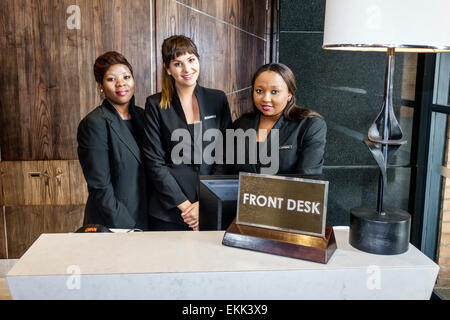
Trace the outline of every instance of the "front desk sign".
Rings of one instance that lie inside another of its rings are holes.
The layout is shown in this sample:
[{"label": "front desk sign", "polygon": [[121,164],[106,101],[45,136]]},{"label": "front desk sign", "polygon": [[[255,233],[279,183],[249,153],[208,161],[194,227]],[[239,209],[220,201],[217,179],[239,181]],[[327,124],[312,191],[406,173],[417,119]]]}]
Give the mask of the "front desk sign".
[{"label": "front desk sign", "polygon": [[226,245],[285,256],[318,262],[327,263],[336,248],[336,243],[332,227],[325,226],[328,191],[328,181],[245,173],[240,173],[239,180],[239,192],[236,219],[227,230],[222,243]]}]

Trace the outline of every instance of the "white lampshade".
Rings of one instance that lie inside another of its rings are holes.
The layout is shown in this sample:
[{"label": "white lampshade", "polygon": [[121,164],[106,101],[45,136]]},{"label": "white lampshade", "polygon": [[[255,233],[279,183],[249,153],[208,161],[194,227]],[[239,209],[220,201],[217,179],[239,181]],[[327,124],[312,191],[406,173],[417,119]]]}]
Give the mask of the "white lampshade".
[{"label": "white lampshade", "polygon": [[450,0],[327,0],[326,4],[323,49],[338,50],[385,51],[389,48],[395,48],[395,52],[435,52],[450,51]]}]

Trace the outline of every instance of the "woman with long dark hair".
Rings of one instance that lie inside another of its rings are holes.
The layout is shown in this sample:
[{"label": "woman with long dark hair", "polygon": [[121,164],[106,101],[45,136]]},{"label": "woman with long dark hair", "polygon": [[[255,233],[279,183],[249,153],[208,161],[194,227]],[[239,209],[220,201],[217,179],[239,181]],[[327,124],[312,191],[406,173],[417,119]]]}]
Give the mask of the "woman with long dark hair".
[{"label": "woman with long dark hair", "polygon": [[[154,191],[151,196],[149,205],[150,223],[151,230],[198,230],[198,175],[209,175],[216,172],[217,165],[206,163],[202,158],[204,147],[210,143],[204,143],[202,138],[206,130],[213,129],[220,130],[224,135],[226,128],[231,127],[231,117],[227,98],[224,92],[200,86],[197,82],[200,72],[200,57],[196,46],[190,38],[179,35],[166,38],[162,45],[162,71],[161,92],[147,98],[145,110],[145,130],[144,147],[145,161],[148,175],[154,186]],[[180,151],[180,143],[184,142],[187,146]],[[186,139],[180,142],[180,136]]]},{"label": "woman with long dark hair", "polygon": [[[255,73],[252,80],[252,98],[254,106],[253,112],[244,115],[234,122],[234,128],[246,130],[252,129],[256,130],[256,143],[247,140],[244,147],[247,160],[243,163],[235,163],[235,172],[242,172],[261,173],[263,168],[267,168],[274,164],[262,164],[260,160],[260,150],[271,150],[278,153],[278,158],[270,153],[270,158],[278,162],[272,174],[290,174],[317,175],[322,173],[323,159],[326,141],[326,124],[321,115],[314,111],[296,105],[295,97],[296,87],[294,74],[286,65],[279,63],[272,63],[261,66]],[[278,130],[277,150],[272,149],[271,133],[274,129]],[[258,160],[250,164],[250,154],[253,154],[253,158]]]},{"label": "woman with long dark hair", "polygon": [[78,143],[78,156],[88,187],[89,195],[85,209],[84,224],[99,224],[111,228],[148,230],[147,203],[148,195],[146,175],[141,153],[141,145],[143,133],[143,122],[144,110],[134,104],[134,92],[135,86],[132,67],[125,57],[117,52],[111,51],[103,54],[96,59],[94,66],[94,74],[97,86],[103,99],[102,104],[89,113],[79,124],[77,137]]}]

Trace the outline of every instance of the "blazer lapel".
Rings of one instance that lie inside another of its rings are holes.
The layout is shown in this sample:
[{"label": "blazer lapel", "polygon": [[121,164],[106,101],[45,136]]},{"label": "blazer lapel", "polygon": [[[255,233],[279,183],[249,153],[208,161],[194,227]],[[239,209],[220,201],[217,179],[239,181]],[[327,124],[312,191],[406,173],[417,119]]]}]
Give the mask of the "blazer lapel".
[{"label": "blazer lapel", "polygon": [[[182,120],[186,129],[188,128],[187,123],[186,117],[185,115],[178,95],[176,89],[174,91],[172,102],[172,106],[180,119]],[[198,103],[200,120],[202,122],[205,112],[205,106],[204,99],[203,88],[197,84],[194,90],[194,93]]]},{"label": "blazer lapel", "polygon": [[[285,124],[285,118],[283,113],[281,116],[274,125],[268,135],[267,140],[270,138],[271,139],[271,137],[270,137],[273,129],[275,129],[279,130],[278,138],[278,142],[279,146],[282,146],[284,142],[285,138],[286,137],[281,136],[282,130],[281,130]],[[269,141],[269,148],[271,140]]]},{"label": "blazer lapel", "polygon": [[183,125],[185,129],[188,129],[187,121],[182,107],[181,102],[177,93],[176,88],[174,91],[172,102],[172,106],[171,106],[175,111],[179,118],[180,118]]},{"label": "blazer lapel", "polygon": [[283,114],[282,114],[275,124],[273,126],[267,138],[269,138],[270,135],[273,129],[278,129],[278,130],[282,128],[285,120],[283,119],[285,119]]},{"label": "blazer lapel", "polygon": [[[271,142],[272,130],[276,129],[278,130],[283,127],[284,121],[284,115],[282,114],[281,116],[273,126],[271,129],[264,142],[258,144],[260,148],[263,144],[266,148],[266,151],[264,152],[268,152],[267,156],[271,156]],[[259,126],[261,114],[260,112],[257,112],[257,115],[255,116],[254,123],[254,127],[257,132]],[[256,172],[259,172],[261,165],[258,159],[257,163],[257,167],[255,164],[255,168],[257,168]],[[262,152],[259,147],[258,149],[258,157],[259,159],[259,153]],[[278,136],[279,140],[278,142],[279,144],[282,138],[282,137]]]},{"label": "blazer lapel", "polygon": [[[198,102],[200,122],[202,131],[200,136],[198,137],[191,136],[191,143],[197,144],[201,142],[201,138],[206,129],[205,126],[205,122],[201,120],[203,120],[205,104],[204,103],[204,97],[202,88],[197,84],[194,90],[194,93]],[[176,90],[174,90],[173,101],[172,105],[179,118],[181,119],[184,127],[184,129],[188,130],[188,126],[186,118],[178,95]],[[195,125],[193,130],[197,130]],[[197,141],[194,139],[197,138]],[[201,148],[201,143],[200,146]]]},{"label": "blazer lapel", "polygon": [[[112,105],[105,99],[103,104],[105,107],[104,109],[106,118],[109,120],[111,129],[116,133],[120,140],[130,151],[135,157],[139,163],[142,163],[141,153],[136,141],[134,137],[130,131],[123,122],[118,113]],[[138,125],[140,124],[140,120],[136,117],[136,113],[134,111],[134,95],[131,101],[130,99],[130,113],[135,120],[138,120],[134,122]]]},{"label": "blazer lapel", "polygon": [[204,101],[204,99],[203,88],[197,84],[194,90],[194,93],[196,97],[198,103],[199,109],[199,115],[200,121],[202,124],[202,133],[203,135],[204,131],[208,129],[204,120],[204,118],[206,110],[206,105]]}]

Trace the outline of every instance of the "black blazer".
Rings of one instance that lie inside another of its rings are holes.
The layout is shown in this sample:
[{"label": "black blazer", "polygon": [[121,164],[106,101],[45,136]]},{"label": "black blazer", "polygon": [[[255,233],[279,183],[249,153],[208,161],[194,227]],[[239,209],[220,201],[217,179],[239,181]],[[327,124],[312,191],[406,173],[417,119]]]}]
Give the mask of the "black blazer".
[{"label": "black blazer", "polygon": [[79,124],[77,137],[78,143],[78,155],[88,187],[89,196],[87,202],[85,211],[84,224],[101,224],[111,228],[137,228],[148,231],[147,200],[148,202],[146,175],[140,147],[143,133],[143,109],[134,105],[134,97],[131,98],[129,109],[135,130],[136,138],[132,134],[113,106],[105,99],[102,104],[87,115]]},{"label": "black blazer", "polygon": [[[175,164],[171,156],[172,151],[182,140],[171,141],[172,133],[177,129],[189,130],[185,116],[178,96],[175,89],[171,104],[167,109],[160,109],[161,92],[148,97],[146,102],[145,115],[143,151],[148,175],[153,184],[154,191],[150,197],[149,214],[154,217],[164,221],[186,226],[180,215],[181,211],[176,207],[188,199],[191,203],[198,201],[198,175],[209,175],[217,172],[219,167],[214,164],[206,164],[202,159],[201,164],[187,163]],[[227,98],[224,92],[217,90],[202,87],[197,85],[194,91],[199,106],[200,120],[202,127],[202,137],[206,130],[214,128],[220,130],[225,137],[225,130],[232,127],[230,111]],[[207,141],[202,143],[202,149],[213,142]],[[190,142],[194,144],[192,136]]]},{"label": "black blazer", "polygon": [[[277,174],[293,174],[316,175],[322,174],[323,158],[325,149],[327,128],[324,120],[317,117],[306,118],[301,120],[290,120],[282,115],[273,127],[263,144],[267,144],[267,149],[270,157],[272,129],[279,129],[279,166]],[[250,150],[250,145],[247,138],[244,147],[246,156],[245,163],[239,165],[235,160],[234,173],[236,174],[240,172],[261,173],[261,167],[269,167],[269,165],[262,165],[259,158],[258,153],[256,153],[256,163],[252,164],[249,160],[249,156],[250,152],[257,152],[257,149]],[[240,128],[244,130],[253,129],[257,132],[259,124],[261,113],[257,111],[255,113],[245,114],[233,123],[235,129]],[[241,147],[235,144],[235,148]],[[257,143],[254,145],[262,145]]]}]

